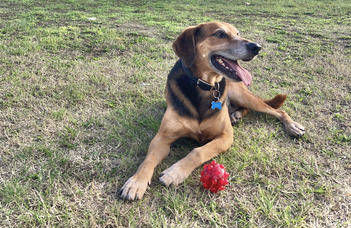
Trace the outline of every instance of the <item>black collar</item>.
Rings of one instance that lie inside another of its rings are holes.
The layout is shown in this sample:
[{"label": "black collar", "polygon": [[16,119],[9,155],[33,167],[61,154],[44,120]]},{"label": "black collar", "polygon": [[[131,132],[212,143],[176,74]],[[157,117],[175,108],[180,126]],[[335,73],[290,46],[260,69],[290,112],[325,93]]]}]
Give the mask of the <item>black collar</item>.
[{"label": "black collar", "polygon": [[[213,86],[205,81],[193,75],[193,74],[190,69],[186,67],[182,60],[181,61],[182,67],[185,73],[188,77],[196,86],[197,87],[201,89],[206,91],[210,91],[215,89],[216,85],[214,86]],[[216,84],[219,84],[218,81]],[[225,78],[221,79],[224,80],[224,79]],[[217,86],[218,89],[218,85]]]}]

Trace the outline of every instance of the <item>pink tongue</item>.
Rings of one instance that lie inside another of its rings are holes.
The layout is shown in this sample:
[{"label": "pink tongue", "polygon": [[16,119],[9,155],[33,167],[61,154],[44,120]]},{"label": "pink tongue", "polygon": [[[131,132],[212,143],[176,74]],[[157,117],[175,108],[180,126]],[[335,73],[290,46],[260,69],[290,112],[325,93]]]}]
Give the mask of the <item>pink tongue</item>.
[{"label": "pink tongue", "polygon": [[223,58],[221,59],[227,64],[234,70],[235,70],[237,76],[243,81],[246,86],[249,86],[252,82],[252,76],[247,70],[240,66],[238,64]]}]

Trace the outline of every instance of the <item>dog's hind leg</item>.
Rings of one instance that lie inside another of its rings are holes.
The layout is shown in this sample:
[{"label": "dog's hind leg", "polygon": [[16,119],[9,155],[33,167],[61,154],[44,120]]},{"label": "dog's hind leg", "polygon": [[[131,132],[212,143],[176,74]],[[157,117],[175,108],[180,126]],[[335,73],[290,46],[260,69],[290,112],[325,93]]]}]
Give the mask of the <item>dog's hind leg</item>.
[{"label": "dog's hind leg", "polygon": [[239,107],[234,105],[230,105],[229,109],[229,114],[231,122],[231,123],[233,126],[239,122],[244,116],[246,116],[249,110],[247,108]]},{"label": "dog's hind leg", "polygon": [[290,116],[284,111],[279,108],[283,103],[287,95],[278,95],[271,100],[265,101],[251,93],[243,83],[235,83],[229,82],[228,85],[229,89],[228,90],[228,96],[231,103],[248,109],[269,114],[279,119],[284,125],[288,134],[292,136],[302,136],[305,131],[304,127],[300,124],[292,120]]},{"label": "dog's hind leg", "polygon": [[[231,104],[229,108],[229,113],[232,125],[236,124],[237,123],[245,116],[246,116],[249,111],[249,109],[243,107],[239,107],[235,105]],[[277,95],[273,98],[269,100],[265,100],[264,102],[273,108],[277,109],[281,107],[283,104],[287,96],[285,95],[287,94],[280,94],[278,95]]]}]

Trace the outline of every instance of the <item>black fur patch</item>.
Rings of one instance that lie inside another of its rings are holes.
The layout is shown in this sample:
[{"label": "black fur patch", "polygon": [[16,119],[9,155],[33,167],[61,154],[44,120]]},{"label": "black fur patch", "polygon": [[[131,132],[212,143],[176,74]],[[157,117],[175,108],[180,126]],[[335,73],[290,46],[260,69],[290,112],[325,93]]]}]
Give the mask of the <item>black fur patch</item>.
[{"label": "black fur patch", "polygon": [[[177,113],[182,116],[191,118],[196,119],[200,122],[220,112],[218,110],[211,110],[211,103],[214,99],[211,91],[206,91],[201,89],[196,86],[196,80],[190,76],[185,73],[182,67],[181,60],[178,60],[172,69],[168,76],[167,85],[167,89],[168,93],[167,95],[171,105],[172,105]],[[225,85],[226,87],[225,78],[219,83],[220,87],[221,98],[225,91]],[[171,88],[171,85],[178,88],[178,90],[183,94],[179,94]],[[189,110],[191,109],[196,110],[196,115]],[[182,98],[188,100],[187,105]],[[225,99],[222,105],[225,105]],[[190,104],[193,107],[189,107]]]},{"label": "black fur patch", "polygon": [[190,111],[185,105],[183,101],[181,101],[172,89],[167,83],[168,88],[168,92],[169,98],[171,102],[172,105],[176,111],[179,115],[184,116],[192,117],[194,118]]}]

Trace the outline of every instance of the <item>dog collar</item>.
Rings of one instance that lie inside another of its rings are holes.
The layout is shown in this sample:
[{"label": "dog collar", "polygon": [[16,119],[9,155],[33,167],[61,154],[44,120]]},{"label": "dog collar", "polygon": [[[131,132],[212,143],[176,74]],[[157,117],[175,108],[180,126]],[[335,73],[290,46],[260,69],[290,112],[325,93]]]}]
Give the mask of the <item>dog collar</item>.
[{"label": "dog collar", "polygon": [[[214,90],[216,86],[218,89],[219,85],[218,87],[219,83],[217,81],[214,86],[213,86],[205,81],[193,75],[193,74],[190,69],[186,67],[183,61],[181,60],[182,67],[185,73],[189,78],[196,86],[197,87],[203,90],[208,91]],[[217,83],[218,85],[216,85]]]},{"label": "dog collar", "polygon": [[[214,110],[217,108],[219,110],[221,110],[222,106],[222,102],[218,100],[221,96],[220,89],[220,82],[216,82],[214,86],[213,86],[205,81],[193,75],[193,74],[190,69],[186,67],[182,60],[181,61],[182,67],[185,73],[192,82],[199,88],[206,91],[211,91],[214,99],[215,100],[211,102],[211,109]],[[225,80],[224,77],[221,81]]]}]

